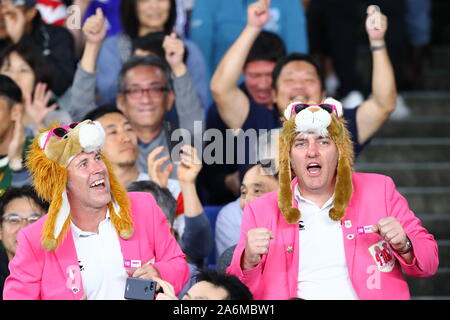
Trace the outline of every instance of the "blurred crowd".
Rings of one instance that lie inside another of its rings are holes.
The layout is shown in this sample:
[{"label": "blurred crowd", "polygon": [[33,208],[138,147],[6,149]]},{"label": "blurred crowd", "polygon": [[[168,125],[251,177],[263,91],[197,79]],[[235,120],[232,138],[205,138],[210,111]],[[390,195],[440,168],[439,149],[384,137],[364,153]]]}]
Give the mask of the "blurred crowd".
[{"label": "blurred crowd", "polygon": [[[46,214],[49,205],[36,196],[26,164],[27,150],[40,131],[56,124],[63,126],[89,119],[98,121],[105,130],[106,138],[103,153],[109,159],[120,182],[129,191],[151,192],[167,219],[193,274],[206,267],[224,273],[239,240],[243,209],[249,202],[264,194],[278,189],[278,137],[284,108],[294,99],[317,104],[329,96],[341,101],[356,156],[364,150],[378,130],[389,118],[402,119],[411,113],[401,94],[411,89],[422,72],[422,66],[430,45],[431,21],[429,0],[346,0],[302,0],[60,0],[2,0],[0,5],[0,269],[2,286],[9,273],[8,263],[15,255],[17,231]],[[370,54],[370,74],[361,74],[357,64],[358,52],[362,45]],[[187,283],[180,297],[194,284]]]}]

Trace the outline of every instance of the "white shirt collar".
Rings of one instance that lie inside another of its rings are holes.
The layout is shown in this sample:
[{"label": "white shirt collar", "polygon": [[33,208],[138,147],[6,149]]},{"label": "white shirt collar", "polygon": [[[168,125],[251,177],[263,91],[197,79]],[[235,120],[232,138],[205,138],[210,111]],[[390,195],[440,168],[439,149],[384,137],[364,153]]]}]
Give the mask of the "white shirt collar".
[{"label": "white shirt collar", "polygon": [[[79,228],[71,221],[71,227],[75,238],[88,237],[94,235],[98,234],[94,232],[84,231]],[[108,207],[106,214],[105,219],[100,222],[99,225],[107,221],[110,221],[110,214],[109,209]]]},{"label": "white shirt collar", "polygon": [[[311,201],[307,199],[302,196],[299,190],[298,184],[297,184],[294,189],[294,195],[297,201],[299,202],[308,203],[317,207],[317,205]],[[334,194],[334,192],[331,197],[327,200],[320,210],[326,209],[327,207],[331,208],[333,206]]]}]

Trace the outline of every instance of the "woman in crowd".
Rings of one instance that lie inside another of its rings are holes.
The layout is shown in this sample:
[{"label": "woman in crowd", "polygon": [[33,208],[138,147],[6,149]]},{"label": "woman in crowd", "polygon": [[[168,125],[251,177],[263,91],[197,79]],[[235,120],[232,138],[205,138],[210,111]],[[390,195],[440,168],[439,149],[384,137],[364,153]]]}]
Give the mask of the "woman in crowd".
[{"label": "woman in crowd", "polygon": [[0,73],[8,76],[15,81],[20,88],[24,98],[26,114],[24,120],[26,127],[37,133],[39,129],[46,127],[54,120],[64,123],[68,123],[72,120],[66,111],[58,110],[56,102],[48,106],[53,94],[48,88],[51,87],[52,79],[46,68],[46,64],[44,58],[38,49],[34,45],[21,42],[5,48],[0,57]]},{"label": "woman in crowd", "polygon": [[[176,0],[130,0],[128,1],[122,1],[120,10],[123,32],[107,38],[104,42],[101,49],[98,61],[98,67],[97,88],[100,98],[100,103],[110,103],[114,102],[117,91],[117,78],[121,67],[124,62],[129,59],[132,54],[132,44],[137,38],[142,37],[155,32],[163,32],[169,36],[172,32],[176,21]],[[206,105],[207,93],[206,70],[204,58],[196,45],[192,42],[185,39],[184,42],[188,53],[187,62],[187,68],[192,78],[204,106]]]}]

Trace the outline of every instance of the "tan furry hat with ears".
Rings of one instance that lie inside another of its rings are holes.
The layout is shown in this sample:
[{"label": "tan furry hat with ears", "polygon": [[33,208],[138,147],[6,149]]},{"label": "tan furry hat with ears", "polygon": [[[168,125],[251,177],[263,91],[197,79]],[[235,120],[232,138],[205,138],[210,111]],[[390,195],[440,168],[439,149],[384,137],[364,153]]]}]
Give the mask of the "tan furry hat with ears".
[{"label": "tan furry hat with ears", "polygon": [[298,222],[301,217],[300,211],[292,206],[291,172],[290,157],[291,148],[295,138],[300,134],[313,132],[321,136],[329,136],[335,143],[338,149],[339,157],[337,168],[333,207],[329,213],[330,218],[335,221],[339,221],[345,216],[345,212],[353,191],[352,179],[353,157],[353,146],[350,138],[350,134],[345,126],[345,121],[342,117],[342,107],[341,103],[331,98],[326,98],[322,104],[311,105],[304,102],[298,101],[291,103],[285,110],[285,116],[287,120],[283,124],[283,128],[280,136],[279,145],[279,181],[278,204],[287,222],[293,224]]},{"label": "tan furry hat with ears", "polygon": [[[47,219],[42,230],[41,243],[45,250],[55,250],[62,241],[70,226],[70,204],[68,200],[66,191],[68,172],[67,168],[73,158],[82,152],[88,153],[101,150],[105,140],[105,134],[101,125],[97,121],[86,120],[80,123],[75,123],[62,127],[55,125],[48,129],[43,131],[35,138],[27,155],[26,164],[33,178],[33,184],[39,196],[50,203]],[[128,240],[133,234],[133,224],[130,212],[130,205],[125,188],[118,181],[113,172],[112,167],[103,155],[101,159],[105,162],[109,175],[111,191],[111,202],[107,204],[112,222],[121,237]]]}]

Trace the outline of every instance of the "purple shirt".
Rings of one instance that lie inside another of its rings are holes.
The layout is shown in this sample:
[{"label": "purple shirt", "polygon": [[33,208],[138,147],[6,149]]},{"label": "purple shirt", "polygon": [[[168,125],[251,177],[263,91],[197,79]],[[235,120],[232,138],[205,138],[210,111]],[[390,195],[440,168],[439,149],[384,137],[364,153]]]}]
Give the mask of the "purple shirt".
[{"label": "purple shirt", "polygon": [[118,33],[122,31],[122,28],[120,18],[120,0],[93,0],[87,9],[85,14],[83,18],[83,23],[89,16],[94,15],[97,8],[101,8],[107,21],[108,28],[107,33],[107,37]]}]

